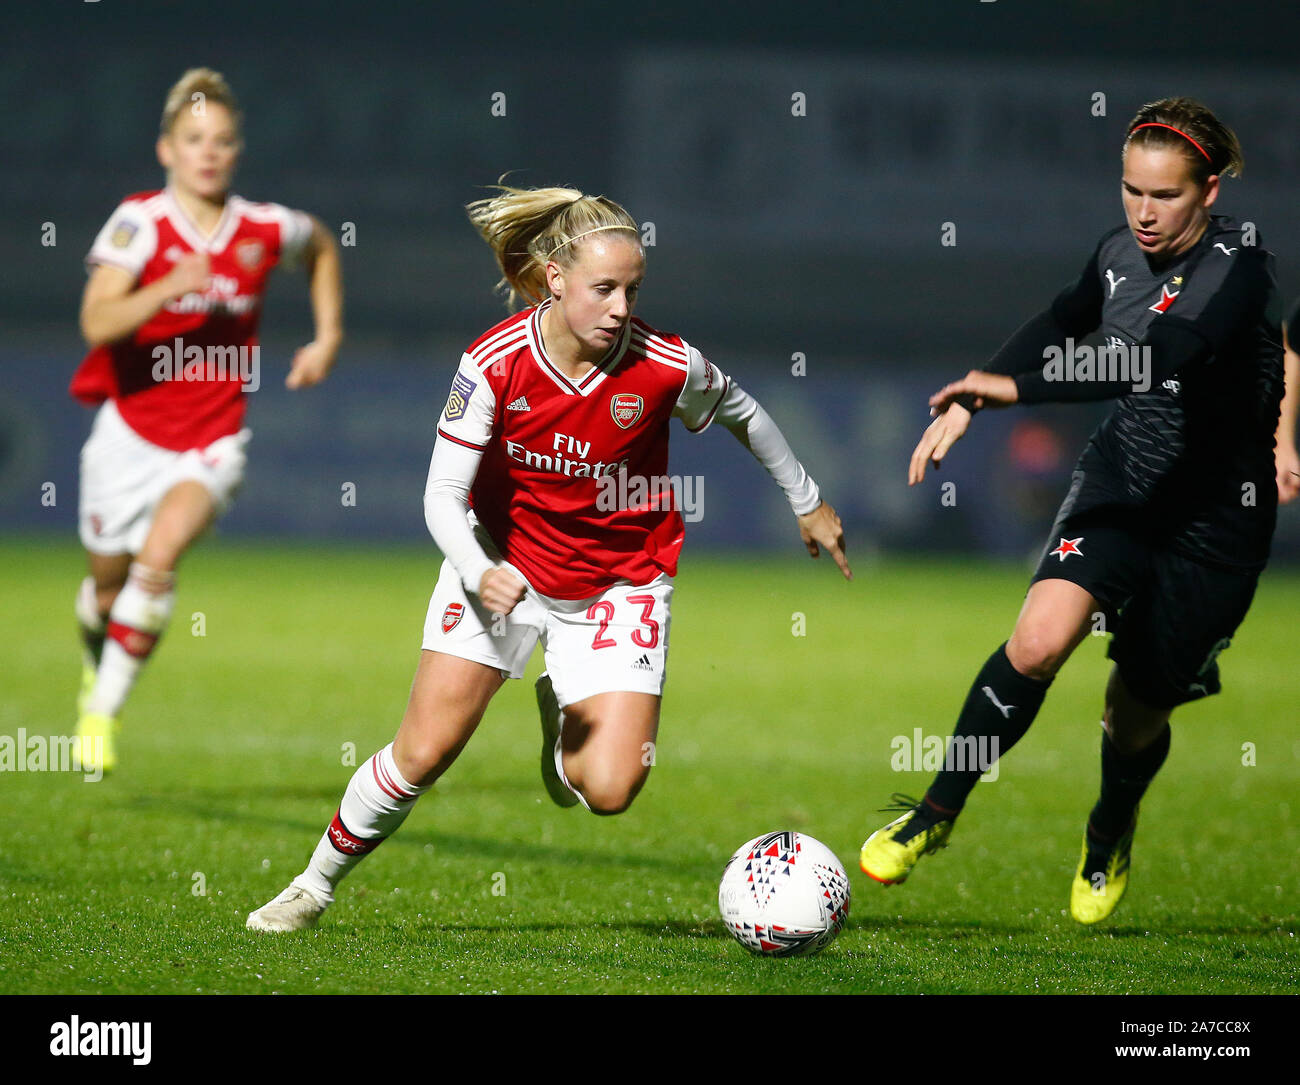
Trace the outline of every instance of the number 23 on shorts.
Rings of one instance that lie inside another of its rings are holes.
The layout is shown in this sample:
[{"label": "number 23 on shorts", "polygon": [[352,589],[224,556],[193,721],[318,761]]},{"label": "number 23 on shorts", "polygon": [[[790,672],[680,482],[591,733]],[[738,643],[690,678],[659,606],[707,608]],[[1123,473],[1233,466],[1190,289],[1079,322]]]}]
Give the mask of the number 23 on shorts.
[{"label": "number 23 on shorts", "polygon": [[[631,631],[631,641],[639,647],[650,649],[659,646],[660,622],[652,616],[657,600],[655,595],[634,593],[625,597],[627,603],[641,607],[640,624]],[[609,598],[602,598],[593,603],[586,611],[587,620],[599,621],[599,626],[591,646],[595,650],[616,646],[618,640],[605,636],[615,615],[615,605]]]}]

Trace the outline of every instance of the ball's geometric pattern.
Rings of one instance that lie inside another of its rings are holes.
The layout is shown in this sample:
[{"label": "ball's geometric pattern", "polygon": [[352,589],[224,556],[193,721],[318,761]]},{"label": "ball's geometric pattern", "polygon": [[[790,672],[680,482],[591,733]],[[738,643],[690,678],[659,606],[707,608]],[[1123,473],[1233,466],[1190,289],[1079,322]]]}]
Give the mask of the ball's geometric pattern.
[{"label": "ball's geometric pattern", "polygon": [[732,856],[725,869],[719,891],[719,907],[729,932],[754,953],[775,956],[807,955],[826,947],[838,934],[847,919],[851,892],[847,874],[829,849],[811,837],[792,831],[767,833],[747,843]]}]

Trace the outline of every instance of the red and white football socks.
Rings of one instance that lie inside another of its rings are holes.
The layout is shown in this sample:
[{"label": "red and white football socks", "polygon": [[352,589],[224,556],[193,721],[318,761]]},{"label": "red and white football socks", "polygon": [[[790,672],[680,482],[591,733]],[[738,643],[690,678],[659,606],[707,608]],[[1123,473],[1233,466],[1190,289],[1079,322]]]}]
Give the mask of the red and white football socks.
[{"label": "red and white football socks", "polygon": [[397,769],[390,743],[361,765],[350,780],[336,815],[318,844],[307,867],[291,884],[307,891],[324,903],[332,903],[334,889],[346,874],[398,828],[413,808],[415,800],[432,786],[418,787],[408,783]]},{"label": "red and white football socks", "polygon": [[132,687],[143,664],[152,652],[171,615],[175,598],[175,573],[152,569],[137,562],[130,566],[127,583],[118,594],[109,613],[107,631],[94,687],[86,703],[86,712],[116,717]]}]

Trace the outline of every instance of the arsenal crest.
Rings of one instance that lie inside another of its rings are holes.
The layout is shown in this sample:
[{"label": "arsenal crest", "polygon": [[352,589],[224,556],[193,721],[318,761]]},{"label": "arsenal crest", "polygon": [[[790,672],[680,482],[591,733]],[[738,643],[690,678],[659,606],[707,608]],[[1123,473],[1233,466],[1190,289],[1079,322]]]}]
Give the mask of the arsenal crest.
[{"label": "arsenal crest", "polygon": [[644,412],[644,399],[639,395],[627,393],[620,393],[611,397],[610,406],[612,418],[620,428],[628,429],[638,421]]},{"label": "arsenal crest", "polygon": [[254,238],[247,238],[240,241],[235,245],[234,254],[237,261],[246,272],[253,272],[262,264],[266,251],[265,243],[261,240]]},{"label": "arsenal crest", "polygon": [[465,609],[463,604],[457,603],[451,603],[446,608],[442,616],[441,626],[444,634],[450,633],[462,619]]}]

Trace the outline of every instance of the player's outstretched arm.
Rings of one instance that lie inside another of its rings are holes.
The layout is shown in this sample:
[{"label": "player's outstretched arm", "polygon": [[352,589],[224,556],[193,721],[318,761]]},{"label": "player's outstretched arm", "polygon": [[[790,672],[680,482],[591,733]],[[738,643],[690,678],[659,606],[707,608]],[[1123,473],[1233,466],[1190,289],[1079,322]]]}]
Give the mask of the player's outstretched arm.
[{"label": "player's outstretched arm", "polygon": [[822,501],[818,488],[794,453],[780,429],[759,403],[733,382],[729,381],[716,412],[716,418],[764,467],[783,490],[798,520],[801,538],[812,557],[817,558],[822,548],[830,554],[846,579],[853,579],[845,554],[845,543],[841,521],[831,505]]},{"label": "player's outstretched arm", "polygon": [[714,421],[726,427],[767,471],[783,490],[799,523],[801,536],[811,555],[816,559],[822,547],[831,554],[846,579],[853,579],[846,559],[842,525],[833,508],[823,503],[817,486],[793,452],[780,429],[758,402],[692,347],[686,346],[689,363],[687,377],[674,412],[692,432],[701,433]]},{"label": "player's outstretched arm", "polygon": [[292,389],[314,386],[324,380],[332,367],[343,340],[343,296],[341,258],[337,244],[321,222],[312,217],[312,234],[304,255],[309,281],[309,291],[315,331],[314,339],[295,353],[285,386]]}]

